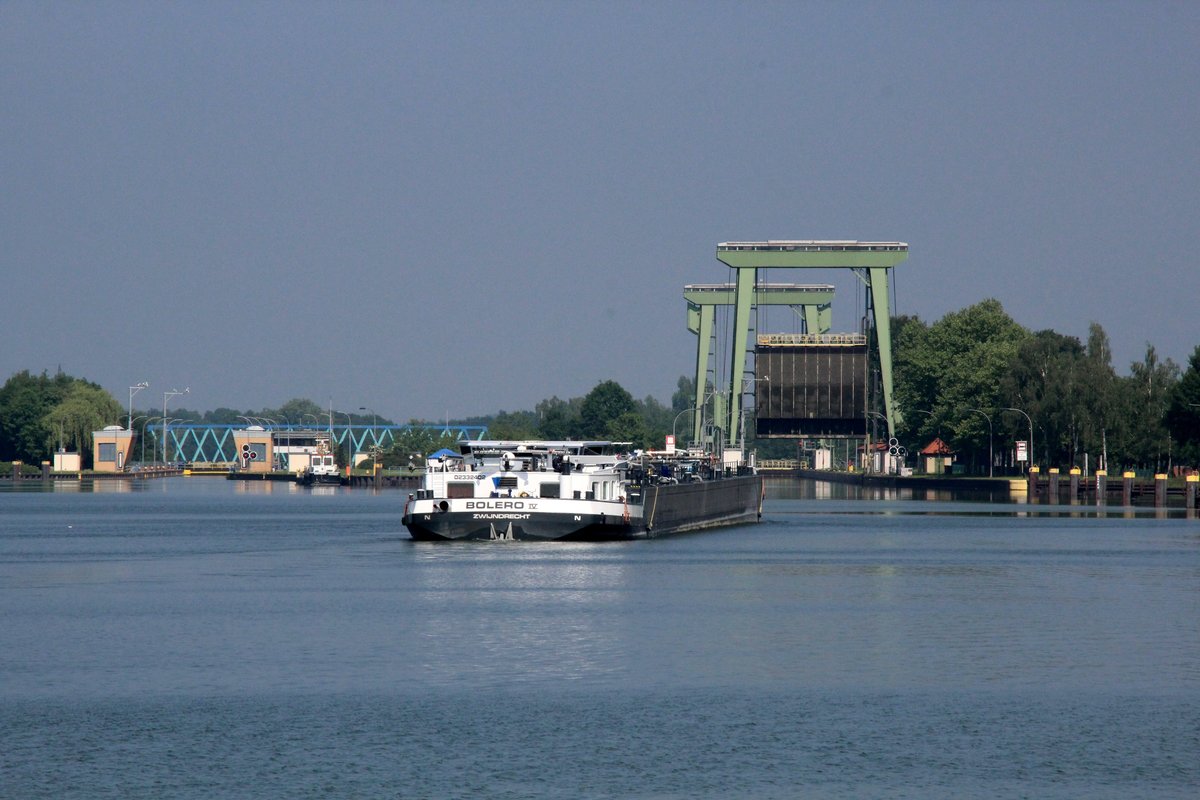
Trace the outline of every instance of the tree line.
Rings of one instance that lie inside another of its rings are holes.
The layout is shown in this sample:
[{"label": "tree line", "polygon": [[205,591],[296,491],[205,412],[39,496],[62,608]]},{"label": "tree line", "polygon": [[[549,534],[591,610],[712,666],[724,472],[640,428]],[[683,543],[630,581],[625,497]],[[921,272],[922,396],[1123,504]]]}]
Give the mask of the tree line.
[{"label": "tree line", "polygon": [[[61,373],[36,375],[23,371],[12,375],[0,390],[0,461],[22,460],[33,465],[48,459],[58,447],[82,453],[86,463],[90,457],[92,432],[111,425],[131,426],[136,440],[153,439],[151,452],[160,452],[161,413],[153,409],[133,409],[131,424],[128,411],[99,385]],[[585,396],[563,400],[556,396],[539,402],[533,411],[500,411],[495,414],[452,421],[451,425],[484,425],[492,438],[531,439],[606,439],[630,442],[639,447],[661,446],[681,410],[691,407],[693,382],[681,377],[670,408],[651,396],[638,400],[614,380],[602,381]],[[168,410],[169,422],[223,425],[287,425],[323,428],[329,425],[394,425],[393,420],[368,413],[325,409],[309,399],[293,399],[276,408],[242,410],[224,407],[202,412],[181,407]],[[454,438],[429,429],[429,423],[412,418],[411,429],[397,433],[393,445],[380,456],[386,466],[406,466],[415,456],[455,445]],[[344,452],[338,454],[344,464],[351,454]]]},{"label": "tree line", "polygon": [[[1162,470],[1200,463],[1200,345],[1192,353],[1185,368],[1158,356],[1152,344],[1124,376],[1115,372],[1108,335],[1094,322],[1085,341],[1050,330],[1030,331],[1011,319],[997,300],[988,299],[928,324],[913,315],[893,319],[895,402],[901,418],[896,435],[912,451],[941,437],[973,471],[986,473],[990,448],[999,467],[1013,466],[1013,441],[1028,439],[1033,424],[1033,461],[1046,467],[1107,466],[1110,472],[1131,468]],[[454,425],[486,425],[490,439],[602,439],[629,442],[638,447],[662,447],[667,433],[691,432],[695,381],[681,375],[669,406],[650,396],[638,400],[615,380],[603,380],[584,396],[567,399],[552,396],[523,411],[499,411],[494,414],[455,420]],[[112,424],[127,425],[126,410],[97,384],[60,373],[53,376],[22,371],[12,375],[0,390],[0,461],[22,460],[36,465],[60,446],[90,455],[91,432]],[[173,421],[215,424],[283,424],[325,427],[332,414],[309,399],[293,399],[277,408],[242,411],[225,407],[203,412],[181,408],[168,411]],[[419,426],[397,435],[394,446],[381,455],[385,466],[404,466],[417,455],[455,444],[453,439]],[[752,443],[765,458],[795,455],[794,440],[762,440]],[[160,412],[134,409],[134,435],[156,436]],[[332,412],[333,424],[394,424],[360,410]]]},{"label": "tree line", "polygon": [[26,370],[13,374],[0,389],[0,461],[18,460],[37,465],[59,448],[81,452],[90,450],[93,431],[121,422],[123,413],[120,405],[110,394],[97,384],[59,372],[52,377],[47,374],[35,375]]},{"label": "tree line", "polygon": [[938,435],[967,463],[985,473],[989,450],[989,421],[997,461],[1011,466],[1013,441],[1028,439],[1033,424],[1033,462],[1048,467],[1107,467],[1109,471],[1140,468],[1160,471],[1200,462],[1200,345],[1193,352],[1185,370],[1170,359],[1161,359],[1149,343],[1141,360],[1130,364],[1129,375],[1117,375],[1108,338],[1100,324],[1092,323],[1086,341],[1050,330],[1030,331],[1011,319],[997,300],[989,299],[926,324],[916,317],[895,318],[893,330],[896,402],[903,419],[898,429],[902,441],[925,444]]}]

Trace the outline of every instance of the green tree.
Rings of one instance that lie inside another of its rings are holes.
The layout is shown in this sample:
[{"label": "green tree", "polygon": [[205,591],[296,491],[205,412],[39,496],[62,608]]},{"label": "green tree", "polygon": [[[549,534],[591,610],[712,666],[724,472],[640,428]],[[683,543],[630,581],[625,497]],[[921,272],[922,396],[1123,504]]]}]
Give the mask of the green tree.
[{"label": "green tree", "polygon": [[[636,402],[636,414],[641,418],[643,434],[638,447],[662,448],[665,444],[665,437],[669,433],[676,414],[673,408],[665,406],[650,394],[643,399]],[[621,441],[640,441],[635,439],[621,438]]]},{"label": "green tree", "polygon": [[[59,372],[52,378],[45,373],[35,377],[26,370],[13,374],[0,389],[0,460],[20,460],[35,464],[48,458],[57,440],[57,431],[48,427],[47,416],[67,395],[74,384],[80,380]],[[110,423],[116,424],[117,416]]]},{"label": "green tree", "polygon": [[895,402],[901,417],[897,432],[902,441],[924,444],[936,428],[932,423],[932,408],[938,396],[938,376],[941,370],[934,352],[928,343],[929,327],[917,317],[902,316],[892,319],[893,362]]},{"label": "green tree", "polygon": [[[205,412],[203,416],[203,422],[216,425],[246,425],[245,420],[240,418],[244,414],[239,410],[226,407],[221,407]],[[244,415],[249,416],[249,411]]]},{"label": "green tree", "polygon": [[1087,453],[1098,455],[1095,463],[1106,469],[1108,467],[1098,459],[1101,454],[1107,456],[1107,444],[1110,432],[1116,432],[1123,423],[1123,417],[1119,414],[1117,391],[1118,379],[1112,364],[1111,346],[1107,335],[1098,323],[1093,322],[1090,326],[1085,358],[1083,382],[1087,413],[1081,426],[1083,447]]},{"label": "green tree", "polygon": [[[295,398],[283,404],[274,415],[265,415],[278,419],[282,424],[285,420],[293,425],[306,425],[320,427],[323,421],[327,425],[329,414],[327,409],[323,409],[313,401],[301,398]],[[316,418],[315,424],[312,418]]]},{"label": "green tree", "polygon": [[452,434],[444,434],[433,429],[421,427],[412,427],[396,433],[392,446],[382,453],[381,461],[385,468],[408,467],[411,462],[414,467],[423,467],[425,457],[443,448],[457,451],[457,440]]},{"label": "green tree", "polygon": [[1167,468],[1171,463],[1172,440],[1166,417],[1168,406],[1176,385],[1180,379],[1180,369],[1171,359],[1160,361],[1153,345],[1147,344],[1147,349],[1142,361],[1132,363],[1130,376],[1120,380],[1122,411],[1129,421],[1127,436],[1120,449],[1126,463],[1159,470]]},{"label": "green tree", "polygon": [[985,419],[969,410],[975,407],[986,412],[1000,406],[1000,381],[1007,372],[1020,345],[1031,334],[1010,318],[996,299],[988,299],[960,311],[949,313],[928,328],[916,317],[897,318],[895,345],[896,396],[903,421],[899,429],[901,437],[915,444],[925,444],[936,435],[948,439],[950,444],[978,464],[986,461],[988,449],[988,426]]},{"label": "green tree", "polygon": [[584,397],[580,410],[581,432],[583,436],[598,438],[607,435],[609,423],[626,413],[636,411],[636,405],[632,395],[615,381],[607,380],[597,385]]},{"label": "green tree", "polygon": [[682,411],[693,407],[695,403],[695,397],[696,383],[695,379],[682,374],[678,380],[676,386],[676,390],[672,396],[671,410],[677,414]]},{"label": "green tree", "polygon": [[540,436],[545,439],[563,441],[579,437],[581,433],[580,410],[581,400],[577,398],[567,402],[555,396],[537,403],[536,411]]},{"label": "green tree", "polygon": [[[1034,460],[1046,465],[1074,465],[1081,450],[1080,441],[1084,421],[1088,415],[1087,397],[1089,393],[1084,382],[1087,374],[1086,351],[1078,338],[1063,335],[1051,330],[1042,330],[1022,344],[1002,384],[1005,397],[1004,405],[1021,409],[1031,418],[1035,427]],[[1005,424],[1015,438],[1027,438],[1028,434],[1021,435],[1028,421],[1018,416],[1008,416]]]},{"label": "green tree", "polygon": [[1168,404],[1166,418],[1169,434],[1180,447],[1180,458],[1193,465],[1200,464],[1200,346],[1196,346],[1189,358],[1188,366],[1171,392]]},{"label": "green tree", "polygon": [[517,440],[539,439],[536,413],[527,411],[515,412],[508,412],[501,410],[487,423],[488,431],[488,437],[492,439]]},{"label": "green tree", "polygon": [[650,446],[650,436],[644,417],[636,411],[627,411],[610,421],[607,426],[606,435],[612,442],[630,442],[634,448],[646,448]]},{"label": "green tree", "polygon": [[47,431],[44,446],[47,451],[53,450],[57,443],[81,453],[90,453],[92,442],[92,433],[109,425],[119,424],[124,412],[119,403],[106,391],[97,385],[82,381],[75,381],[69,388],[65,397],[43,417],[43,428]]}]

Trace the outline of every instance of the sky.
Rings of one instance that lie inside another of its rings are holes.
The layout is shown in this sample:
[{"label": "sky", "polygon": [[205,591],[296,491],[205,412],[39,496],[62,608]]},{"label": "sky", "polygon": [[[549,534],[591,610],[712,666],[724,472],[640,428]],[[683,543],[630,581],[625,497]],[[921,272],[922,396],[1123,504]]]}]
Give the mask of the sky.
[{"label": "sky", "polygon": [[[775,239],[907,241],[910,258],[894,270],[894,311],[931,321],[992,296],[1022,325],[1085,338],[1092,321],[1105,327],[1120,374],[1150,346],[1182,365],[1200,341],[1200,285],[1189,255],[1200,209],[1200,2],[899,2],[62,3],[1,1],[0,7],[0,320],[0,381],[21,370],[63,372],[102,384],[125,406],[130,385],[149,381],[134,406],[160,408],[163,391],[191,389],[169,407],[261,409],[299,398],[407,422],[530,409],[543,398],[581,396],[605,379],[668,403],[679,376],[693,372],[697,342],[687,329],[683,285],[732,279],[714,253],[718,242]],[[834,330],[857,330],[864,300],[852,274],[771,270],[768,280],[835,284]]]}]

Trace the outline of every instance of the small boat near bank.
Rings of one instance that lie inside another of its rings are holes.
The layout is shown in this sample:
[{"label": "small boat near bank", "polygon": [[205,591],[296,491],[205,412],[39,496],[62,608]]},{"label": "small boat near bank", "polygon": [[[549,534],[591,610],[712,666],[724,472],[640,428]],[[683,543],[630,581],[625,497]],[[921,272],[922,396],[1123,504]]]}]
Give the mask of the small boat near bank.
[{"label": "small boat near bank", "polygon": [[630,451],[627,444],[604,441],[490,441],[461,442],[459,452],[443,450],[428,457],[422,488],[408,498],[402,520],[415,540],[614,540],[648,538],[675,533],[757,521],[761,517],[763,489],[752,457],[747,461],[739,449],[716,453],[698,450],[662,451]]}]

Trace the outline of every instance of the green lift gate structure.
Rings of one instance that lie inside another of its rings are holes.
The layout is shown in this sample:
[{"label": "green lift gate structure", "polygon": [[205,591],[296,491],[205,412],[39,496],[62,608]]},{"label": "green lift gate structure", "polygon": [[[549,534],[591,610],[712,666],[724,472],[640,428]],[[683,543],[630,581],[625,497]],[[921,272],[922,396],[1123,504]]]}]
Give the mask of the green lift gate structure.
[{"label": "green lift gate structure", "polygon": [[[734,316],[732,354],[728,387],[729,402],[724,418],[726,432],[737,432],[741,412],[742,384],[746,363],[747,343],[753,322],[758,269],[848,269],[854,271],[866,287],[879,356],[885,412],[889,437],[894,436],[899,417],[894,401],[890,325],[890,270],[908,258],[908,244],[900,242],[879,242],[804,240],[771,240],[759,242],[724,242],[717,245],[716,258],[735,271],[736,278],[733,290]],[[698,350],[706,360],[708,343],[703,328],[703,306],[699,306],[696,332],[700,334]],[[703,376],[698,362],[695,406],[701,408],[705,395]],[[689,329],[692,321],[691,297],[689,298]]]},{"label": "green lift gate structure", "polygon": [[[737,284],[726,283],[722,284],[694,284],[685,286],[684,295],[688,310],[687,330],[698,335],[698,344],[695,379],[696,397],[694,408],[700,409],[707,394],[707,379],[710,345],[713,333],[716,307],[735,306],[737,296]],[[828,333],[832,322],[832,304],[835,287],[827,284],[810,285],[775,283],[759,283],[754,289],[754,305],[790,306],[802,315],[806,333]],[[693,441],[700,441],[703,423],[700,413],[695,413],[693,423]],[[715,417],[723,418],[725,404],[717,403]]]}]

